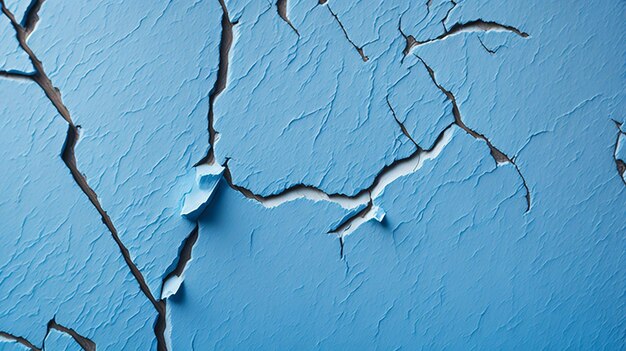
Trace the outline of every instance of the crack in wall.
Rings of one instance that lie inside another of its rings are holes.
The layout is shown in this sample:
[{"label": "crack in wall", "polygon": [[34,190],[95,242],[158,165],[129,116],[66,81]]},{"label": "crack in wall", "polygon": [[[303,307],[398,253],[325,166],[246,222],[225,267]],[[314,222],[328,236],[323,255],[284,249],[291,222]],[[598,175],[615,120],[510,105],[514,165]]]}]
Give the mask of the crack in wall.
[{"label": "crack in wall", "polygon": [[300,34],[291,21],[288,16],[288,0],[277,0],[276,5],[278,13],[281,19],[288,24],[291,28],[297,35],[300,38]]},{"label": "crack in wall", "polygon": [[408,131],[405,126],[398,118],[394,109],[391,104],[389,100],[389,96],[386,96],[386,102],[392,114],[394,119],[399,126],[403,134],[414,144],[417,149],[421,148],[418,144],[413,138]]},{"label": "crack in wall", "polygon": [[176,265],[165,277],[162,282],[162,291],[165,291],[168,286],[168,282],[176,280],[175,284],[175,291],[170,291],[171,295],[162,295],[159,301],[163,307],[163,319],[159,319],[155,328],[155,332],[163,341],[163,348],[159,348],[159,351],[166,351],[169,349],[170,341],[166,334],[168,334],[167,313],[167,305],[166,300],[171,296],[175,295],[183,281],[183,276],[189,262],[192,258],[192,254],[193,248],[198,239],[199,231],[199,227],[197,223],[192,231],[185,240],[179,252]]},{"label": "crack in wall", "polygon": [[[79,136],[80,126],[74,124],[69,111],[63,102],[59,89],[54,86],[46,74],[42,63],[37,57],[26,42],[28,34],[25,28],[18,22],[13,14],[6,6],[4,0],[0,0],[0,4],[4,15],[9,19],[16,33],[19,45],[28,56],[35,70],[34,74],[16,74],[20,79],[27,78],[38,84],[61,116],[68,124],[68,132],[61,153],[61,157],[76,183],[88,198],[101,217],[102,221],[110,232],[134,278],[138,282],[140,289],[152,304],[158,314],[155,330],[158,350],[165,350],[165,340],[157,332],[165,320],[165,304],[161,301],[157,301],[151,293],[143,276],[132,260],[129,252],[120,239],[117,231],[106,211],[102,207],[95,192],[89,185],[85,177],[77,168],[74,149]],[[29,7],[28,15],[24,22],[34,26],[38,20],[38,11],[43,1],[34,1],[35,5]]]},{"label": "crack in wall", "polygon": [[443,25],[444,32],[448,32],[448,30],[446,24],[447,21],[450,14],[454,9],[457,5],[457,2],[453,0],[450,0],[451,5],[452,4],[451,8],[447,11],[444,17],[441,21],[442,27]]},{"label": "crack in wall", "polygon": [[[272,208],[296,199],[303,198],[315,201],[325,201],[335,203],[346,209],[352,209],[366,205],[364,209],[351,216],[328,232],[337,235],[341,238],[355,230],[363,223],[373,218],[373,200],[386,186],[400,177],[410,174],[418,170],[425,160],[433,158],[438,155],[449,140],[446,136],[455,124],[475,138],[481,139],[487,143],[491,154],[498,164],[503,163],[509,163],[513,164],[523,183],[526,190],[527,212],[530,208],[530,193],[525,180],[514,160],[495,147],[488,138],[467,127],[462,121],[455,97],[437,83],[432,69],[422,60],[418,57],[426,67],[433,82],[446,96],[452,102],[455,121],[441,131],[432,147],[426,150],[421,148],[415,141],[397,117],[396,113],[387,97],[387,103],[396,122],[400,127],[403,134],[413,142],[417,150],[407,157],[395,160],[381,169],[369,186],[352,195],[337,193],[327,193],[317,187],[303,184],[297,184],[289,187],[275,194],[264,196],[257,194],[246,188],[234,183],[231,171],[228,165],[230,158],[227,157],[222,165],[224,169],[223,176],[229,187],[250,199],[254,200],[267,208]],[[215,144],[218,133],[214,127],[213,105],[216,98],[226,87],[228,75],[229,54],[233,39],[232,34],[233,23],[229,20],[228,11],[223,0],[219,0],[224,13],[222,20],[222,39],[220,43],[220,59],[218,71],[218,77],[210,94],[209,120],[210,148],[209,154],[195,165],[205,163],[209,165],[215,164]],[[481,27],[479,23],[464,25],[468,27]],[[328,6],[327,0],[321,0],[318,4]],[[454,28],[454,33],[460,32],[464,26]],[[329,8],[335,19],[339,21],[333,11]],[[339,22],[346,35],[343,25]]]},{"label": "crack in wall", "polygon": [[328,9],[330,13],[334,18],[337,23],[338,23],[345,37],[349,43],[353,46],[360,56],[362,58],[363,62],[367,62],[369,59],[369,57],[365,55],[363,48],[356,45],[351,39],[347,32],[347,31],[335,12],[332,10],[327,0],[319,0],[319,5],[325,5]]},{"label": "crack in wall", "polygon": [[[46,336],[49,334],[50,330],[54,329],[67,334],[71,336],[76,342],[78,344],[86,351],[96,351],[96,344],[91,340],[79,334],[74,330],[70,328],[61,325],[56,322],[54,318],[49,321],[47,328],[48,330]],[[44,350],[45,348],[45,338],[44,340]]]},{"label": "crack in wall", "polygon": [[218,0],[223,12],[221,23],[222,28],[219,49],[219,59],[217,77],[213,87],[209,93],[208,129],[209,135],[209,144],[210,148],[208,154],[204,159],[199,161],[196,166],[202,163],[214,164],[215,160],[215,147],[219,134],[214,127],[214,106],[216,98],[223,92],[226,87],[228,77],[229,59],[229,55],[233,40],[233,28],[238,22],[231,22],[228,10],[224,0]]},{"label": "crack in wall", "polygon": [[42,351],[42,350],[23,337],[14,335],[3,331],[0,331],[0,338],[5,338],[3,339],[14,341],[21,344],[30,349],[33,351]]},{"label": "crack in wall", "polygon": [[497,51],[497,49],[491,49],[486,46],[480,37],[477,37],[478,41],[485,51],[492,55],[495,55]]},{"label": "crack in wall", "polygon": [[435,72],[420,56],[415,55],[421,62],[427,70],[434,85],[445,95],[452,105],[453,114],[455,119],[454,123],[474,138],[482,140],[487,143],[491,154],[497,164],[510,163],[513,165],[521,179],[526,192],[525,196],[527,205],[526,212],[530,211],[531,205],[531,197],[530,190],[527,184],[526,180],[515,161],[515,157],[510,157],[493,145],[489,138],[488,138],[483,134],[481,134],[470,128],[463,122],[457,102],[456,98],[452,93],[452,92],[446,89],[437,82]]},{"label": "crack in wall", "polygon": [[[421,41],[416,40],[414,36],[405,34],[399,26],[400,34],[405,38],[406,44],[405,48],[403,52],[405,56],[411,53],[414,48],[418,46],[437,41],[439,41],[458,34],[472,32],[509,32],[524,38],[528,38],[529,34],[520,30],[516,27],[502,24],[492,21],[485,21],[481,19],[471,21],[463,23],[455,23],[449,30],[445,28],[445,23],[448,15],[441,21],[444,23],[444,32],[437,37]],[[479,37],[482,46],[490,53],[494,55],[495,51],[488,49]]]},{"label": "crack in wall", "polygon": [[32,0],[28,7],[25,14],[22,22],[22,26],[24,30],[26,38],[33,32],[40,18],[39,19],[38,13],[45,0]]},{"label": "crack in wall", "polygon": [[0,70],[0,77],[5,78],[17,80],[24,80],[33,81],[33,78],[34,74],[32,73],[27,73],[19,71],[11,70]]}]

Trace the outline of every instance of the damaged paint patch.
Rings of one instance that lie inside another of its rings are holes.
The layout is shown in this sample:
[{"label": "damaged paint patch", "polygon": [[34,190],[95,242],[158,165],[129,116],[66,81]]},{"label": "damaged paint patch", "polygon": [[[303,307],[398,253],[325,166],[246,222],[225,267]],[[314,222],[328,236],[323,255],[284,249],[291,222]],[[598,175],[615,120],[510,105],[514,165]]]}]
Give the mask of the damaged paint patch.
[{"label": "damaged paint patch", "polygon": [[194,167],[195,173],[195,181],[192,189],[189,193],[185,195],[183,206],[181,211],[181,215],[188,219],[193,221],[197,219],[207,206],[214,191],[222,177],[223,167],[214,164],[212,165],[203,164],[198,166]]}]

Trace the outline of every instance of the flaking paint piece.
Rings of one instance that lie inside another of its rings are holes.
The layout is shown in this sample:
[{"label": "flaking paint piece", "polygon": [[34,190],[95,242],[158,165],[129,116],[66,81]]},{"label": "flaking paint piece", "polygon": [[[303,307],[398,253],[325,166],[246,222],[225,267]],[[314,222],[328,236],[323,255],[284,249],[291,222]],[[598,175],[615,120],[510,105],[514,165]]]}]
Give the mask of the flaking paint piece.
[{"label": "flaking paint piece", "polygon": [[207,206],[214,191],[222,178],[224,167],[214,163],[213,165],[204,164],[194,167],[195,177],[195,181],[192,190],[185,195],[183,206],[181,211],[181,215],[189,220],[194,221],[200,216]]}]

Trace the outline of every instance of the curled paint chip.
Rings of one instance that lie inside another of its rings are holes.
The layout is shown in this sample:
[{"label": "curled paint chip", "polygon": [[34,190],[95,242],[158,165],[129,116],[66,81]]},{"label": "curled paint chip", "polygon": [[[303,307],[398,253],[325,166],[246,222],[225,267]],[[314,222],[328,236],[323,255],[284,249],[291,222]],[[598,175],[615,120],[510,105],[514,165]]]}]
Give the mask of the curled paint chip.
[{"label": "curled paint chip", "polygon": [[204,210],[208,204],[210,199],[220,180],[224,168],[216,164],[212,165],[202,165],[195,167],[195,182],[191,191],[185,195],[184,203],[181,212],[182,216],[190,220],[196,220]]},{"label": "curled paint chip", "polygon": [[372,219],[376,220],[377,222],[381,222],[383,221],[386,214],[386,213],[383,208],[382,208],[378,206],[374,206],[372,209],[372,213],[373,215]]}]

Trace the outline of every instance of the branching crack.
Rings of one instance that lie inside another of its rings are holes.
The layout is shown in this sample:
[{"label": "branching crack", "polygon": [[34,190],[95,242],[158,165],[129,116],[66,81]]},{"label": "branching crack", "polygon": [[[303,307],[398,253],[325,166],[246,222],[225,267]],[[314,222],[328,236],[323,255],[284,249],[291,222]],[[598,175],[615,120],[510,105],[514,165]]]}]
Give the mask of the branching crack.
[{"label": "branching crack", "polygon": [[448,19],[450,14],[454,9],[457,5],[457,2],[453,0],[449,0],[452,5],[448,10],[445,15],[443,19],[442,18],[441,23],[444,29],[444,32],[448,32],[448,30],[446,26],[447,19]]},{"label": "branching crack", "polygon": [[342,23],[336,14],[331,8],[329,4],[327,4],[327,0],[319,0],[319,4],[321,5],[325,5],[328,9],[331,14],[339,25],[345,37],[348,41],[355,49],[361,57],[364,62],[367,62],[369,59],[369,57],[365,55],[363,48],[358,46],[352,41],[347,32],[347,31]]},{"label": "branching crack", "polygon": [[485,51],[492,55],[496,54],[497,50],[491,49],[486,46],[480,37],[477,37],[478,40],[481,45]]},{"label": "branching crack", "polygon": [[288,4],[288,0],[277,0],[276,4],[278,13],[281,18],[282,19],[286,22],[297,35],[299,37],[300,35],[298,31],[295,27],[291,21],[288,16],[287,10]]},{"label": "branching crack", "polygon": [[56,322],[54,318],[48,322],[48,334],[52,328],[69,335],[80,345],[83,350],[88,351],[96,351],[96,344],[91,340],[79,334],[74,330],[61,325]]},{"label": "branching crack", "polygon": [[[85,177],[77,168],[74,149],[79,136],[80,126],[74,124],[69,111],[62,101],[61,93],[52,83],[46,74],[42,63],[28,45],[26,41],[28,34],[25,28],[18,22],[13,14],[6,6],[4,0],[0,0],[3,14],[8,17],[16,33],[19,45],[27,54],[35,70],[33,74],[18,75],[22,78],[28,78],[39,85],[58,112],[68,123],[68,130],[62,151],[61,157],[76,183],[88,198],[100,215],[103,222],[111,234],[132,274],[139,285],[141,290],[153,305],[158,313],[158,318],[155,327],[155,332],[165,320],[165,304],[161,301],[157,301],[152,294],[142,274],[132,260],[129,252],[120,239],[117,231],[106,211],[102,208],[97,195],[89,185]],[[42,2],[35,1],[28,12],[26,23],[36,23],[37,11]],[[166,350],[164,338],[157,333],[157,344],[159,350]]]},{"label": "branching crack", "polygon": [[526,180],[515,161],[515,158],[508,156],[493,145],[491,141],[485,135],[481,134],[470,128],[463,122],[456,99],[452,92],[446,89],[437,82],[434,70],[420,57],[416,55],[416,56],[426,68],[433,83],[447,98],[452,104],[453,115],[455,119],[454,123],[474,138],[485,141],[489,148],[492,156],[497,163],[510,163],[513,165],[521,179],[526,192],[526,201],[527,205],[526,212],[530,211],[531,205],[531,195]]},{"label": "branching crack", "polygon": [[[485,21],[481,19],[471,21],[464,23],[455,23],[450,29],[446,29],[445,23],[448,15],[441,22],[444,23],[444,32],[437,37],[421,41],[416,40],[412,35],[405,34],[399,26],[399,31],[406,41],[406,46],[403,52],[405,56],[409,54],[416,47],[424,44],[442,40],[448,37],[467,32],[488,32],[492,31],[501,32],[509,32],[524,38],[528,38],[529,34],[520,30],[515,27],[491,21]],[[490,53],[494,55],[495,51],[488,49],[479,38],[481,45]],[[451,2],[456,5],[454,1]]]}]

